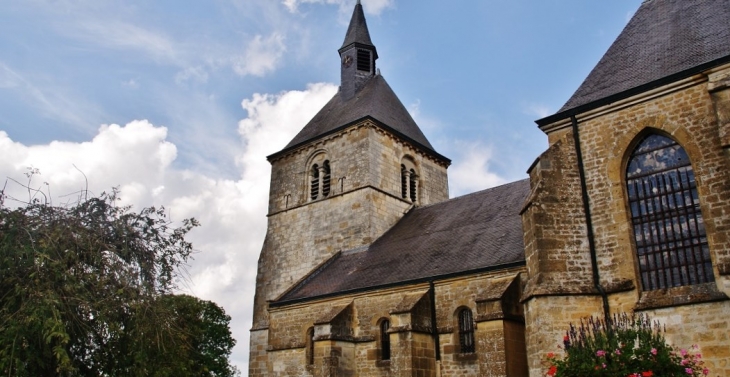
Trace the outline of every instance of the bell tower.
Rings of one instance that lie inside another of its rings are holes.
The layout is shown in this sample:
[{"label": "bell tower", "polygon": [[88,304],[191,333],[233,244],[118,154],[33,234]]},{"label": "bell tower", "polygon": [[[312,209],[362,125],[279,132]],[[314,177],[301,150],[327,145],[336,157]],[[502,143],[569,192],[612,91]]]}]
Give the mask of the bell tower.
[{"label": "bell tower", "polygon": [[267,368],[268,352],[284,339],[269,339],[269,328],[277,325],[269,320],[268,305],[340,253],[366,252],[370,245],[397,222],[413,207],[448,200],[447,168],[451,161],[436,152],[401,102],[375,67],[377,51],[370,37],[362,7],[359,0],[355,7],[342,47],[338,50],[341,64],[341,83],[339,91],[282,150],[267,157],[272,166],[269,200],[267,234],[259,257],[251,339],[249,376],[260,376],[273,374]]},{"label": "bell tower", "polygon": [[341,94],[345,99],[349,99],[364,86],[367,81],[375,75],[376,69],[377,51],[371,40],[364,15],[362,6],[359,0],[355,7],[342,47],[338,50],[341,61]]}]

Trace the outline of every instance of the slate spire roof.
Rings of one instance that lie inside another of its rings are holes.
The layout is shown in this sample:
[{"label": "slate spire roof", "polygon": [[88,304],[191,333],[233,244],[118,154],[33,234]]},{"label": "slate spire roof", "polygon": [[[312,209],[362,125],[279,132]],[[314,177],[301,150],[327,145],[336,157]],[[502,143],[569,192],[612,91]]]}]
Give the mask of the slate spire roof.
[{"label": "slate spire roof", "polygon": [[[376,70],[353,96],[344,96],[342,88],[332,98],[281,151],[268,156],[269,161],[293,149],[330,134],[337,132],[365,119],[370,119],[382,128],[414,144],[425,152],[442,161],[450,163],[449,159],[437,153],[404,106],[387,83],[383,76]],[[342,47],[338,50],[340,54],[353,47],[364,48],[373,52],[373,59],[377,59],[377,54],[369,33],[362,6],[358,0],[353,13]]]},{"label": "slate spire roof", "polygon": [[675,80],[690,76],[713,66],[730,62],[730,0],[645,0],[621,33],[578,89],[557,114],[540,120],[537,124],[547,124],[610,102],[646,91]]},{"label": "slate spire roof", "polygon": [[[364,13],[363,8],[359,0],[358,1],[352,15],[343,44],[339,51],[342,51],[353,44],[364,46],[371,47],[373,51],[376,51],[375,47],[371,40]],[[377,60],[377,52],[375,52],[375,57]]]}]

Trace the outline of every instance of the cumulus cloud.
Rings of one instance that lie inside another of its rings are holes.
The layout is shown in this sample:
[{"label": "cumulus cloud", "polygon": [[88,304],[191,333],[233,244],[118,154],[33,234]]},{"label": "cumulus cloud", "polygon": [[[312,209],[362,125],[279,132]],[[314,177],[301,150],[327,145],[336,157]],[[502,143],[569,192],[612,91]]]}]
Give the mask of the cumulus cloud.
[{"label": "cumulus cloud", "polygon": [[[297,12],[300,4],[330,4],[339,5],[341,11],[347,11],[352,9],[353,3],[351,0],[283,0],[282,2],[289,11],[293,13]],[[383,10],[394,6],[394,0],[363,0],[362,3],[365,13],[375,15],[379,15]]]},{"label": "cumulus cloud", "polygon": [[[175,169],[173,162],[177,156],[177,147],[167,140],[168,130],[144,120],[134,121],[124,125],[102,125],[92,140],[80,143],[56,141],[43,145],[28,146],[14,141],[4,131],[0,131],[0,177],[9,177],[24,183],[28,182],[24,175],[30,166],[41,172],[32,177],[30,186],[40,188],[54,199],[54,204],[75,200],[88,181],[90,191],[96,195],[117,185],[121,191],[121,204],[130,204],[136,209],[152,205],[165,205],[174,221],[195,216],[203,225],[191,233],[189,239],[199,251],[189,266],[187,283],[183,286],[185,291],[220,304],[232,318],[231,327],[238,344],[233,350],[232,359],[245,373],[247,360],[257,260],[265,233],[270,167],[265,156],[281,149],[334,94],[338,88],[331,84],[312,84],[304,90],[284,92],[275,95],[257,94],[243,101],[242,105],[249,115],[238,124],[242,146],[235,157],[241,174],[235,179],[225,179],[189,170]],[[28,191],[9,181],[5,191],[20,201],[28,201]]]},{"label": "cumulus cloud", "polygon": [[232,68],[239,75],[243,76],[248,75],[262,76],[276,68],[282,56],[286,49],[283,36],[277,33],[274,33],[265,38],[260,35],[256,35],[248,44],[245,54],[233,60]]},{"label": "cumulus cloud", "polygon": [[496,186],[507,182],[507,180],[490,170],[490,162],[492,158],[493,150],[491,146],[486,146],[479,142],[465,142],[461,141],[452,149],[457,153],[454,157],[454,163],[449,169],[449,180],[450,196],[454,197]]}]

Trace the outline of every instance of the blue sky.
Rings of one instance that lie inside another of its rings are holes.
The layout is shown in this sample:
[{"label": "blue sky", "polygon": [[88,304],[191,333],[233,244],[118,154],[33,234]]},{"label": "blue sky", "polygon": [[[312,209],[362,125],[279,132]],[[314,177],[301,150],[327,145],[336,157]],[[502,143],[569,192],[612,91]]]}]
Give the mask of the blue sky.
[{"label": "blue sky", "polygon": [[[239,343],[232,358],[245,371],[256,262],[265,232],[269,169],[265,156],[281,149],[334,93],[339,80],[338,54],[355,0],[235,0],[181,1],[13,0],[0,2],[0,176],[20,180],[29,165],[40,170],[30,183],[58,194],[75,192],[84,185],[83,170],[94,193],[120,186],[124,202],[133,206],[166,205],[177,219],[194,216],[204,224],[190,236],[199,252],[190,266],[183,290],[220,303],[233,318],[232,327]],[[454,161],[449,170],[452,197],[525,177],[526,168],[547,146],[546,138],[532,121],[556,112],[581,83],[639,6],[642,0],[456,0],[452,1],[363,0],[371,36],[379,52],[378,68],[438,151]],[[15,191],[18,201],[26,199],[19,191]]]}]

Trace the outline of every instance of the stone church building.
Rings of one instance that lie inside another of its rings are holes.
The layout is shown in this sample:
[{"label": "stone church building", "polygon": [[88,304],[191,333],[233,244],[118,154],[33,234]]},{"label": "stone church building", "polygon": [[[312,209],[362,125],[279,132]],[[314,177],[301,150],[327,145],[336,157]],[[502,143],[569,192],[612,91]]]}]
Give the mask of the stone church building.
[{"label": "stone church building", "polygon": [[557,113],[536,122],[549,141],[548,147],[527,170],[530,178],[449,200],[446,171],[451,161],[434,149],[375,66],[379,55],[370,35],[358,0],[341,49],[341,83],[339,91],[284,149],[268,157],[272,166],[267,233],[259,260],[250,353],[249,376],[544,376],[544,355],[556,350],[568,325],[588,316],[624,312],[642,312],[666,324],[668,341],[683,346],[698,344],[712,375],[730,376],[730,60],[730,0],[646,0],[578,90]]}]

